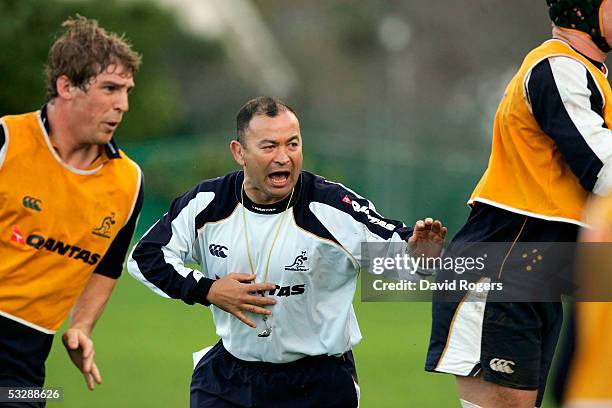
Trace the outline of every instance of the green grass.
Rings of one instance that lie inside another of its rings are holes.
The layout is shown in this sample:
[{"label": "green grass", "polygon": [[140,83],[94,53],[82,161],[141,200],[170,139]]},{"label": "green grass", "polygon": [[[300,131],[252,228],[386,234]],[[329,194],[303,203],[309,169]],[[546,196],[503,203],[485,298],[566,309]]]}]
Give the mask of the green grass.
[{"label": "green grass", "polygon": [[[93,392],[88,391],[80,373],[72,365],[60,341],[55,340],[47,366],[47,386],[64,387],[64,402],[48,403],[49,407],[165,407],[188,407],[190,381],[192,366],[191,353],[217,341],[209,311],[201,306],[189,306],[179,301],[161,298],[126,274],[120,280],[110,302],[94,333],[97,362],[105,382]],[[428,407],[455,407],[459,404],[452,376],[426,373],[423,368],[430,327],[430,305],[426,303],[361,303],[357,294],[354,304],[364,339],[354,350],[361,387],[361,406],[365,408]]]}]

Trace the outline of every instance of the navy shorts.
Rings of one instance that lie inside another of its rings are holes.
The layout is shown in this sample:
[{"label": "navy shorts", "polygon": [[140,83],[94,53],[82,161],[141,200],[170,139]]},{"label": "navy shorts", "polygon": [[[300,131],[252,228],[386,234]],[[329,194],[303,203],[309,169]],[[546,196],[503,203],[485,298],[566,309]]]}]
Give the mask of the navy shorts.
[{"label": "navy shorts", "polygon": [[[432,307],[432,328],[425,370],[433,372],[449,373],[460,376],[472,376],[481,375],[484,380],[515,389],[538,390],[536,406],[541,404],[548,374],[563,320],[563,311],[560,301],[562,284],[550,282],[559,291],[556,302],[508,302],[494,301],[495,296],[469,299],[473,295],[467,292],[461,301],[441,301],[434,296]],[[575,242],[579,228],[573,224],[547,221],[510,212],[476,202],[466,224],[453,239],[453,243],[492,242],[550,243],[557,242]],[[504,274],[521,273],[512,261],[513,253],[509,252],[502,265]],[[564,261],[557,269],[566,267],[571,272],[571,264]]]},{"label": "navy shorts", "polygon": [[200,360],[193,373],[191,386],[190,408],[263,407],[289,407],[294,408],[323,407],[352,408],[358,406],[357,378],[353,356],[350,351],[340,357],[326,356],[314,356],[283,364],[244,361],[236,358],[225,349],[220,341]]},{"label": "navy shorts", "polygon": [[[50,351],[54,335],[43,333],[0,315],[0,387],[42,387],[45,379],[45,363]],[[9,403],[0,403],[0,407],[5,408],[16,406],[23,407],[44,407],[45,403],[27,403],[21,402],[16,405]]]}]

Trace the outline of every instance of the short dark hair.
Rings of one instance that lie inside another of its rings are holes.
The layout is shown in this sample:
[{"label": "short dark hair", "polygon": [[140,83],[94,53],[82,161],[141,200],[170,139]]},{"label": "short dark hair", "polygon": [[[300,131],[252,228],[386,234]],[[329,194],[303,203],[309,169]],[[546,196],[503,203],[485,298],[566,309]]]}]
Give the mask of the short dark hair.
[{"label": "short dark hair", "polygon": [[103,28],[99,26],[96,20],[77,15],[76,17],[65,20],[61,25],[67,30],[51,46],[45,68],[46,79],[47,99],[50,100],[58,96],[56,81],[60,76],[65,75],[69,78],[73,85],[85,90],[90,80],[107,69],[111,65],[122,65],[125,69],[127,74],[134,75],[140,66],[141,57],[137,52],[133,51],[130,44],[125,38],[114,33],[109,33]]},{"label": "short dark hair", "polygon": [[247,129],[252,118],[257,115],[265,115],[269,117],[276,117],[280,112],[287,111],[292,113],[297,117],[298,116],[294,109],[279,99],[268,96],[261,96],[250,100],[243,105],[238,112],[236,118],[237,129],[236,136],[236,140],[243,144],[246,129]]}]

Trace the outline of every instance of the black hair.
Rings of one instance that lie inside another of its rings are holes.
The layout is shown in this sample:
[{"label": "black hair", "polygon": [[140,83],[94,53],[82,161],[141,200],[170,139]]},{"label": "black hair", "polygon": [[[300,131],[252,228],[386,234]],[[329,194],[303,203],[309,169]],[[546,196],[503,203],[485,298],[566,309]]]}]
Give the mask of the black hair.
[{"label": "black hair", "polygon": [[261,96],[250,100],[241,107],[236,116],[236,140],[243,144],[246,129],[249,127],[249,124],[253,117],[257,115],[265,115],[269,117],[276,117],[280,112],[287,111],[291,112],[297,117],[295,110],[285,103],[276,98],[268,96]]}]

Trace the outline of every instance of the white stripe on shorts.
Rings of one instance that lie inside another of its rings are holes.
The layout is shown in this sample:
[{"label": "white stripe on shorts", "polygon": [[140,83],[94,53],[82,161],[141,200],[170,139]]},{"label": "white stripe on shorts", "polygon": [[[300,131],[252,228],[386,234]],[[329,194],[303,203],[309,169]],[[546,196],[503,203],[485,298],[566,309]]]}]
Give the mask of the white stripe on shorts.
[{"label": "white stripe on shorts", "polygon": [[[446,346],[434,371],[453,374],[463,376],[468,376],[472,371],[476,365],[480,363],[482,329],[488,291],[479,292],[469,291],[458,306],[449,331]],[[490,282],[490,278],[482,278],[477,282]]]}]

